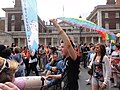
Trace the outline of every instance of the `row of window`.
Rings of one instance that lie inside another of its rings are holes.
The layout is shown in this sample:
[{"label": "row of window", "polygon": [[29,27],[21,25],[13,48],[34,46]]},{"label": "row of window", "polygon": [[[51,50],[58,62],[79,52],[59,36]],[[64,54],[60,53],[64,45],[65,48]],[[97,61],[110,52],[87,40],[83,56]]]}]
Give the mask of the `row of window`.
[{"label": "row of window", "polygon": [[[115,13],[115,18],[120,18],[120,13],[118,12]],[[109,18],[109,13],[105,12],[105,18]]]},{"label": "row of window", "polygon": [[[15,25],[11,25],[11,31],[15,31]],[[19,31],[25,31],[24,25],[21,25],[21,30]]]},{"label": "row of window", "polygon": [[[11,20],[15,20],[15,15],[12,15],[11,18]],[[21,20],[23,20],[24,19],[22,14],[21,16]]]},{"label": "row of window", "polygon": [[[111,28],[109,26],[110,24],[106,22],[105,24],[105,28],[107,29]],[[120,23],[116,23],[116,29],[120,29]]]}]

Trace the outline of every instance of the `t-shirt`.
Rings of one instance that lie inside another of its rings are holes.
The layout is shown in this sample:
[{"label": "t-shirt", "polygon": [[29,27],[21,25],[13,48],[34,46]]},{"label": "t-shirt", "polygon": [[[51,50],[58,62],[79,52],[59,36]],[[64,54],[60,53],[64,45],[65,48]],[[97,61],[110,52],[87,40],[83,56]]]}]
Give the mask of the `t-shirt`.
[{"label": "t-shirt", "polygon": [[79,76],[79,65],[80,61],[78,57],[76,60],[72,60],[72,59],[73,58],[69,57],[65,59],[65,64],[64,68],[65,68],[63,73],[62,76],[62,83],[60,83],[64,85],[62,85],[63,89],[64,90],[78,90],[78,82],[77,81],[79,78],[78,74]]}]

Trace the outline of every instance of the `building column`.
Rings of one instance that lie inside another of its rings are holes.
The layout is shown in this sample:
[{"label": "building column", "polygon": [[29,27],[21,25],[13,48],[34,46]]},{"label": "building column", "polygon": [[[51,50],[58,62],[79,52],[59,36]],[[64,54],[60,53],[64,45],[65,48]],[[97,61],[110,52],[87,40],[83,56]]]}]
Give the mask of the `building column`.
[{"label": "building column", "polygon": [[18,38],[18,45],[20,48],[20,38]]},{"label": "building column", "polygon": [[102,38],[98,37],[98,43],[101,43],[101,39]]},{"label": "building column", "polygon": [[102,18],[101,11],[99,9],[97,12],[97,18],[99,27],[100,26],[102,26]]},{"label": "building column", "polygon": [[54,40],[52,36],[51,41],[51,46],[54,46]]},{"label": "building column", "polygon": [[5,23],[5,32],[9,31],[8,30],[8,13],[6,11],[5,16],[6,14]]},{"label": "building column", "polygon": [[93,37],[91,37],[91,42],[94,43]]},{"label": "building column", "polygon": [[85,37],[85,43],[87,43],[87,37]]},{"label": "building column", "polygon": [[61,45],[59,44],[60,40],[58,37],[57,42],[57,46]]},{"label": "building column", "polygon": [[47,39],[45,37],[44,44],[47,45]]},{"label": "building column", "polygon": [[78,44],[80,44],[80,37],[78,35]]},{"label": "building column", "polygon": [[24,40],[24,46],[27,46],[27,41],[25,37]]}]

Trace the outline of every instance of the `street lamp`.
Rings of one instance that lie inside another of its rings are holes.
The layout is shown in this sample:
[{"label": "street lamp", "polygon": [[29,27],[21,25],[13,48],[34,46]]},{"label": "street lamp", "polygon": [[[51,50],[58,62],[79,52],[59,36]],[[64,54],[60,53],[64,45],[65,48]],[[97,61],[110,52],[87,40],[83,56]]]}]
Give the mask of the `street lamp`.
[{"label": "street lamp", "polygon": [[[84,28],[80,26],[79,30],[80,28],[80,44],[81,42],[81,33],[83,29]],[[81,14],[79,17],[80,18],[82,18]]]}]

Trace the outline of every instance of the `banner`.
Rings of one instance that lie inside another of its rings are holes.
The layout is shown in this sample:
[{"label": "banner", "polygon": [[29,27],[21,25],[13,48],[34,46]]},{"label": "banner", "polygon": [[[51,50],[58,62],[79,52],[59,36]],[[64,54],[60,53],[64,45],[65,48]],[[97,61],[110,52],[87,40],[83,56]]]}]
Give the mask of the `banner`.
[{"label": "banner", "polygon": [[37,8],[37,4],[36,0],[21,0],[22,4],[22,9],[24,20],[25,29],[26,33],[27,43],[29,50],[37,50],[38,48],[38,42],[39,44],[38,40],[39,42],[38,33],[38,23]]}]

